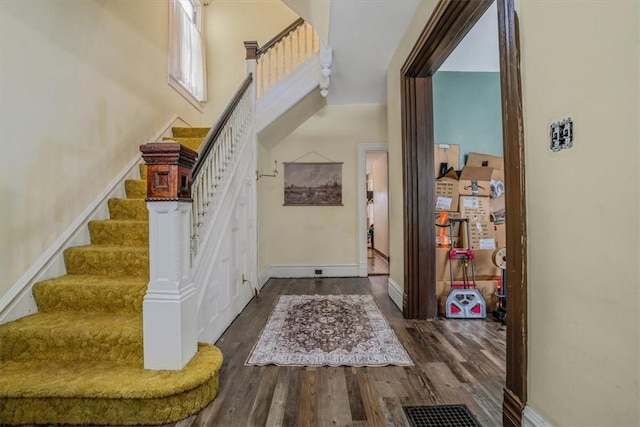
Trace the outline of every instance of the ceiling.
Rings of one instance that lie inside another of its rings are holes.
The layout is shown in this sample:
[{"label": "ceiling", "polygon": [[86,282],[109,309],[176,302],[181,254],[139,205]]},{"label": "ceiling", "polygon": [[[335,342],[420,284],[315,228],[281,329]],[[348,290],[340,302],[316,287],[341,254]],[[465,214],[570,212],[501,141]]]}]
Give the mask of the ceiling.
[{"label": "ceiling", "polygon": [[363,103],[386,104],[386,69],[421,0],[331,0],[328,45],[333,49],[333,61],[329,94],[327,100],[328,104],[359,104]]},{"label": "ceiling", "polygon": [[497,9],[496,3],[494,2],[437,71],[497,72],[499,72],[499,57],[498,34]]},{"label": "ceiling", "polygon": [[[386,104],[386,73],[389,62],[414,15],[421,0],[331,0],[328,39],[328,45],[333,51],[333,60],[329,94],[326,101],[330,104]],[[481,18],[438,71],[499,71],[497,20],[497,12],[495,2]]]}]

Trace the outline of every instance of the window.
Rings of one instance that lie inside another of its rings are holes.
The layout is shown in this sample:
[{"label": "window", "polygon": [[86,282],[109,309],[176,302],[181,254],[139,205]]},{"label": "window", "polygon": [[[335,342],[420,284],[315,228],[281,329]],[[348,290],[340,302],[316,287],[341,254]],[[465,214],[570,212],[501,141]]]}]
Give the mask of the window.
[{"label": "window", "polygon": [[202,108],[201,103],[206,101],[206,82],[205,53],[202,32],[202,5],[200,0],[170,0],[170,35],[169,58],[169,83],[198,108]]}]

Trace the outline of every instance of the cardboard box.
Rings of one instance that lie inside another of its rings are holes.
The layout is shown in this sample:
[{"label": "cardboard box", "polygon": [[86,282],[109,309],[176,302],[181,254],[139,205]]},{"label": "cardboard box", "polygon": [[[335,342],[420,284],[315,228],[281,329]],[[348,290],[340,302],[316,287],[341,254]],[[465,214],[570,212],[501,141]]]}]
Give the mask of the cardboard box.
[{"label": "cardboard box", "polygon": [[491,181],[494,168],[466,166],[462,171],[459,180],[460,186],[459,193],[460,195],[491,196]]},{"label": "cardboard box", "polygon": [[504,170],[504,160],[502,156],[497,156],[481,153],[470,152],[467,157],[466,166],[488,167],[497,169]]},{"label": "cardboard box", "polygon": [[[495,280],[500,278],[502,271],[494,265],[492,259],[494,250],[475,250],[476,280]],[[436,264],[436,282],[441,281],[451,281],[448,254],[449,250],[445,248],[436,248],[435,260]],[[454,280],[463,280],[463,268],[459,261],[454,260],[453,267]],[[468,268],[468,274],[471,278],[471,265]]]},{"label": "cardboard box", "polygon": [[490,198],[489,208],[491,214],[503,212],[505,209],[505,201],[506,199],[504,195],[503,196],[496,198]]},{"label": "cardboard box", "polygon": [[490,219],[490,197],[470,196],[460,196],[458,207],[462,218],[468,218],[471,220],[488,222]]},{"label": "cardboard box", "polygon": [[493,260],[493,255],[496,250],[475,250],[476,280],[495,280],[500,279],[502,274],[502,270],[494,265]]},{"label": "cardboard box", "polygon": [[[488,318],[493,310],[494,311],[497,307],[498,297],[497,299],[498,284],[497,280],[489,280],[485,281],[476,281],[476,287],[485,301],[487,313]],[[436,293],[438,301],[438,314],[445,315],[446,311],[445,303],[451,287],[450,285],[450,281],[442,281],[440,282],[436,282]]]},{"label": "cardboard box", "polygon": [[496,242],[494,224],[487,221],[470,221],[469,228],[469,232],[470,236],[467,236],[466,227],[463,227],[461,231],[462,243],[462,247],[469,248],[476,250],[480,249],[495,250],[496,248]]},{"label": "cardboard box", "polygon": [[460,164],[459,160],[460,156],[460,149],[459,145],[447,144],[435,144],[434,149],[434,154],[435,176],[436,178],[440,176],[441,168],[441,163],[446,163],[445,172],[448,168],[453,167],[455,171],[460,169]]},{"label": "cardboard box", "polygon": [[435,184],[436,196],[436,211],[451,211],[455,212],[458,211],[459,195],[459,183],[457,180],[447,177],[436,180]]},{"label": "cardboard box", "polygon": [[494,224],[496,242],[497,248],[507,247],[506,246],[506,224],[502,224],[498,225]]},{"label": "cardboard box", "polygon": [[[448,235],[443,237],[444,236],[437,235],[436,238],[436,246],[440,248],[450,248],[450,242],[451,238]],[[453,247],[456,248],[460,248],[461,246],[461,237],[457,236],[453,236]]]}]

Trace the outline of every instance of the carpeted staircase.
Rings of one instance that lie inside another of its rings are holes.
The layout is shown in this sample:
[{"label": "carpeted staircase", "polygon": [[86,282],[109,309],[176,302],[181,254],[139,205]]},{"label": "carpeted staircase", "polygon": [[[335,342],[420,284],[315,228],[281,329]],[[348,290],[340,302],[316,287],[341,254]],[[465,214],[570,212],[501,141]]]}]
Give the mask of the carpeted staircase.
[{"label": "carpeted staircase", "polygon": [[[0,424],[72,424],[111,425],[160,424],[178,421],[204,408],[217,394],[222,355],[215,346],[200,343],[197,354],[182,371],[152,371],[143,369],[142,304],[149,277],[148,213],[145,201],[146,180],[127,180],[125,185],[127,198],[109,200],[110,219],[89,222],[91,245],[68,248],[63,252],[68,275],[36,284],[32,290],[40,312],[0,326]],[[203,128],[173,128],[174,139],[196,150],[208,130]],[[146,168],[141,164],[141,176],[146,178]]]}]

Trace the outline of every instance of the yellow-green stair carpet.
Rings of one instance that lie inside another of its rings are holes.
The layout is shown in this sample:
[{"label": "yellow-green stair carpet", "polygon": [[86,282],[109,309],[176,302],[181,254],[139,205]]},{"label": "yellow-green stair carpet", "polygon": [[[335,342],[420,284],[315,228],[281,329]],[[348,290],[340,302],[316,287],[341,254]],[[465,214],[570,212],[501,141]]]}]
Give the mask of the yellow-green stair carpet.
[{"label": "yellow-green stair carpet", "polygon": [[[148,425],[175,422],[203,409],[217,394],[222,355],[215,346],[200,343],[196,355],[182,371],[153,371],[143,369],[142,304],[149,277],[148,242],[148,214],[144,199],[146,195],[146,166],[140,165],[142,180],[125,181],[126,198],[109,200],[110,219],[89,222],[90,245],[68,248],[64,252],[67,275],[38,283],[32,289],[38,308],[37,313],[0,326],[0,424]],[[203,140],[208,128],[173,128],[175,139],[188,138],[189,147],[198,149],[195,139]]]}]

